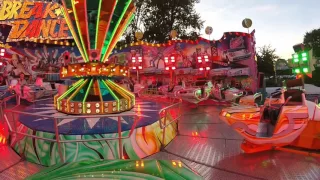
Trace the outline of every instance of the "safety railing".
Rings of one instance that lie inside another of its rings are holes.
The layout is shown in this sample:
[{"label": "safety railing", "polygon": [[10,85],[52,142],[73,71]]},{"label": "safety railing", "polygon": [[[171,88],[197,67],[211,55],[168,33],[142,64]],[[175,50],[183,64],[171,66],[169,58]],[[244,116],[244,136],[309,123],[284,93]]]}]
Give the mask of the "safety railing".
[{"label": "safety railing", "polygon": [[19,103],[18,96],[16,94],[12,94],[12,95],[5,97],[4,98],[0,100],[0,121],[3,119],[4,115],[4,109],[8,108],[7,107],[7,102],[14,98],[16,98],[16,102],[17,106]]},{"label": "safety railing", "polygon": [[[137,125],[139,118],[136,113],[117,114],[103,115],[97,115],[93,117],[97,118],[117,118],[117,129],[118,137],[108,138],[100,138],[80,140],[61,140],[59,130],[58,124],[63,120],[68,119],[74,119],[89,118],[93,116],[86,115],[88,116],[70,116],[72,115],[59,116],[41,115],[34,113],[24,112],[15,110],[18,105],[11,109],[6,109],[3,116],[8,126],[10,134],[20,135],[34,139],[44,140],[45,141],[57,143],[58,152],[61,162],[65,162],[64,156],[63,156],[61,144],[63,143],[67,143],[90,142],[97,141],[118,140],[119,148],[119,155],[121,159],[123,156],[122,141],[131,137]],[[54,121],[54,129],[55,139],[51,139],[25,133],[18,131],[18,120],[17,116],[22,117],[31,116],[41,118],[43,118]],[[177,121],[181,116],[181,108],[182,100],[179,100],[179,102],[171,105],[160,110],[159,113],[161,118],[159,120],[160,124],[160,128],[163,129],[163,138],[161,142],[163,146],[165,144],[166,128],[173,123]],[[123,117],[132,117],[134,120],[128,136],[122,136],[122,131],[121,122]],[[21,146],[21,141],[18,141],[18,152],[21,156],[23,153],[23,149]],[[170,114],[172,110],[176,112],[174,117],[169,116],[173,118],[168,122],[169,112]]]},{"label": "safety railing", "polygon": [[[173,123],[178,121],[181,118],[182,114],[182,109],[181,111],[182,105],[182,99],[179,99],[179,102],[176,103],[171,105],[164,108],[159,111],[160,117],[159,121],[160,127],[163,131],[163,135],[162,140],[161,142],[163,146],[166,144],[165,139],[166,132],[166,128]],[[167,123],[168,119],[168,113],[170,113],[170,111],[175,111],[177,112],[174,118],[170,116],[170,118],[173,118],[168,122]],[[177,134],[178,132],[178,125],[177,127]]]},{"label": "safety railing", "polygon": [[[4,118],[9,128],[10,134],[22,135],[28,137],[35,139],[38,139],[46,141],[53,142],[57,143],[58,151],[60,158],[61,162],[65,162],[65,160],[62,152],[61,145],[63,143],[71,143],[86,142],[101,141],[114,140],[118,140],[119,146],[119,152],[120,158],[123,158],[122,140],[124,140],[130,138],[139,120],[138,116],[134,113],[130,114],[126,113],[126,114],[99,115],[94,116],[96,118],[105,118],[109,117],[117,118],[117,129],[118,137],[108,138],[100,138],[80,140],[61,140],[58,125],[61,119],[72,119],[77,118],[75,119],[84,118],[89,118],[93,116],[58,116],[55,117],[47,115],[41,115],[33,113],[23,112],[14,110],[14,107],[13,109],[9,109],[5,110]],[[54,129],[55,139],[50,139],[24,133],[18,131],[18,129],[17,125],[18,125],[16,116],[17,114],[21,116],[32,116],[41,118],[45,118],[52,119],[54,122]],[[134,122],[131,128],[128,136],[122,136],[122,131],[121,122],[123,117],[133,117],[134,121]],[[21,143],[19,140],[19,153],[22,154],[22,150]],[[7,117],[10,112],[11,114],[12,119],[11,120]]]}]

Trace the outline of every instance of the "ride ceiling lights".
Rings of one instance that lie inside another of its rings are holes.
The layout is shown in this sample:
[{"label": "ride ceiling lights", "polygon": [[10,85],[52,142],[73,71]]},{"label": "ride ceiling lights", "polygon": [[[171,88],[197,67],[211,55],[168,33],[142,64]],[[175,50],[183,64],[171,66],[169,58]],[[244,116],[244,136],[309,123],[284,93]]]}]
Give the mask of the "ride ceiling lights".
[{"label": "ride ceiling lights", "polygon": [[115,76],[126,76],[128,72],[127,68],[105,63],[112,50],[128,25],[134,17],[135,6],[131,0],[62,0],[63,10],[63,14],[65,18],[77,46],[85,63],[71,64],[61,68],[60,73],[61,78],[76,78],[79,80],[71,86],[66,92],[55,96],[55,105],[58,111],[70,114],[102,114],[117,113],[129,110],[135,105],[135,96],[131,93],[118,85],[111,80]]}]

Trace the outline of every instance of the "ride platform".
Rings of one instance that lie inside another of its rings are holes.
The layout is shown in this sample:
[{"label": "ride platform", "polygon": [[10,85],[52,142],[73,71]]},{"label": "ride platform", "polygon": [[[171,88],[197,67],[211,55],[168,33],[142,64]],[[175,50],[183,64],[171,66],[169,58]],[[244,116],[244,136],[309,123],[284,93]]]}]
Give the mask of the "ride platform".
[{"label": "ride platform", "polygon": [[27,106],[19,106],[6,111],[5,116],[5,120],[13,126],[8,128],[12,130],[10,146],[19,154],[24,157],[30,162],[46,166],[51,166],[59,163],[80,161],[85,160],[118,159],[139,159],[144,158],[160,151],[161,147],[167,145],[176,135],[177,126],[175,122],[168,124],[166,128],[166,133],[163,137],[163,128],[160,127],[163,120],[170,122],[177,116],[175,106],[164,114],[166,105],[147,100],[137,100],[135,108],[130,111],[115,114],[103,115],[93,115],[81,116],[67,115],[57,111],[51,98],[46,100],[42,100]]},{"label": "ride platform", "polygon": [[[147,166],[148,163],[158,163],[157,160],[164,160],[172,166],[174,163],[179,166],[177,162],[181,162],[183,167],[188,168],[196,172],[204,179],[209,180],[213,179],[260,180],[286,179],[295,180],[305,179],[316,180],[320,179],[320,160],[319,158],[283,151],[268,151],[251,154],[244,154],[241,149],[243,138],[235,132],[227,125],[219,119],[219,113],[223,107],[217,106],[203,106],[195,107],[188,104],[182,104],[182,116],[178,121],[178,133],[174,139],[166,146],[159,150],[159,152],[141,159],[132,161],[120,160],[101,162],[96,163],[103,164],[113,163],[116,161],[121,164],[126,162],[126,166],[119,166],[115,165],[107,171],[118,173],[119,169],[134,168],[139,172],[147,172],[141,169],[141,162],[145,162],[144,167],[149,168],[154,166]],[[50,173],[54,175],[59,175],[51,169],[60,165],[47,168],[43,166],[31,163],[20,157],[8,146],[2,146],[0,149],[0,179],[24,179],[30,176],[30,178],[47,177],[45,173]],[[78,156],[74,163],[76,168],[81,168],[77,165],[78,160],[91,157],[96,158],[93,154],[98,154],[91,149],[97,148],[96,151],[101,152],[100,146],[112,146],[117,149],[115,141],[101,141],[102,145],[94,146],[89,143],[77,147],[87,152]],[[149,99],[147,100],[139,99],[141,105],[148,102],[155,103],[160,106],[159,108],[167,106],[167,104]],[[58,168],[56,172],[64,172],[68,166],[73,173],[79,173],[68,164]],[[89,162],[87,160],[85,166],[92,166],[93,160]],[[32,138],[27,143],[31,145],[27,149],[32,149]],[[37,102],[34,107],[46,107]],[[130,143],[123,141],[127,149]],[[81,139],[80,135],[68,135],[73,136]],[[179,171],[179,167],[175,167],[175,172]],[[89,137],[94,135],[90,134],[82,137]],[[58,160],[56,152],[53,157]],[[102,170],[105,171],[105,166],[101,166]],[[185,175],[183,179],[189,179]],[[30,175],[40,172],[34,176]],[[28,111],[35,112],[33,109]],[[77,145],[72,147],[76,149]],[[43,153],[43,150],[37,154]],[[75,121],[71,123],[79,123]],[[116,136],[116,132],[112,135]],[[42,149],[46,149],[45,145]],[[76,131],[71,131],[75,134]],[[25,108],[32,108],[31,106]],[[102,153],[109,153],[107,151]]]}]

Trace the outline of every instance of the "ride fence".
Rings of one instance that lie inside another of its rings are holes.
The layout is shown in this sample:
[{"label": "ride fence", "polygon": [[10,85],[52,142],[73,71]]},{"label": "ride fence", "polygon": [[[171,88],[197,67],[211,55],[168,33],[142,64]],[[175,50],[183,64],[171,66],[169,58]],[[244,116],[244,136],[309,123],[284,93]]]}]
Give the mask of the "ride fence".
[{"label": "ride fence", "polygon": [[[19,136],[28,137],[34,139],[57,143],[58,152],[61,162],[65,162],[65,160],[62,151],[61,144],[66,143],[90,142],[95,141],[101,141],[114,140],[118,141],[119,147],[118,149],[120,157],[124,158],[123,154],[122,141],[131,137],[137,125],[139,118],[136,113],[117,114],[103,115],[98,115],[93,117],[97,118],[117,118],[117,131],[118,137],[106,138],[102,138],[74,140],[61,140],[58,125],[62,120],[78,118],[89,118],[93,116],[88,115],[86,116],[72,116],[67,115],[61,116],[39,115],[35,113],[30,113],[16,110],[18,105],[11,109],[6,109],[3,116],[5,121],[8,126],[9,132],[9,136]],[[38,136],[25,133],[19,132],[18,128],[19,123],[19,118],[24,116],[31,116],[39,118],[44,118],[51,119],[54,123],[54,129],[55,139],[44,138]],[[166,128],[171,124],[178,121],[181,116],[181,105],[182,101],[181,101],[164,108],[159,111],[160,117],[159,122],[163,131],[162,146],[164,146],[166,142],[165,143]],[[129,136],[122,136],[122,131],[121,122],[123,117],[131,117],[135,120],[129,132]],[[18,147],[18,154],[23,155],[23,151],[21,141],[19,141]],[[168,116],[173,117],[168,121]],[[178,128],[175,130],[178,131]],[[13,138],[9,138],[10,140]]]}]

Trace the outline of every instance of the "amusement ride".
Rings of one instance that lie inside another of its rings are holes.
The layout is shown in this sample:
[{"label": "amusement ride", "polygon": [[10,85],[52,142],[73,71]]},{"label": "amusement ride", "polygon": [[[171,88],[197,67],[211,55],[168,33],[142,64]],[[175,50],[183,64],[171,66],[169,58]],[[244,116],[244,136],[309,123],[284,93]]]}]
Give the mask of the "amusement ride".
[{"label": "amusement ride", "polygon": [[[8,85],[0,87],[1,116],[0,127],[0,154],[11,154],[0,162],[0,179],[8,177],[8,171],[17,179],[19,174],[13,175],[10,168],[25,168],[27,179],[191,179],[218,179],[229,178],[258,179],[269,174],[268,170],[264,170],[256,177],[256,169],[261,170],[260,163],[278,173],[276,161],[282,161],[275,157],[271,158],[269,152],[278,151],[297,154],[314,158],[320,158],[320,108],[317,102],[307,101],[303,77],[285,82],[283,87],[265,97],[262,89],[266,89],[263,76],[257,77],[257,64],[255,60],[255,43],[254,32],[249,33],[252,22],[249,18],[243,21],[243,27],[248,28],[248,33],[237,32],[226,32],[220,40],[209,40],[202,38],[196,41],[176,39],[177,31],[172,30],[170,34],[172,39],[166,44],[152,44],[141,41],[143,32],[135,32],[137,42],[123,48],[115,47],[118,41],[135,16],[135,6],[133,0],[89,0],[91,1],[61,0],[56,11],[62,14],[83,62],[64,63],[59,68],[59,73],[36,74],[35,83],[27,83],[23,73],[16,79],[11,79]],[[307,57],[302,50],[301,55],[294,54],[294,61],[305,61]],[[69,62],[70,53],[64,52],[61,57]],[[206,33],[210,38],[212,27],[206,27]],[[294,70],[307,73],[305,66]],[[37,5],[41,3],[53,5],[53,2],[31,2]],[[19,54],[10,56],[19,63]],[[311,164],[315,171],[320,170],[319,166]],[[14,164],[6,163],[12,159],[17,160]],[[29,166],[34,167],[34,172],[28,171]],[[319,171],[311,176],[320,177]],[[27,162],[26,166],[21,165],[20,161]],[[191,56],[190,49],[195,51]],[[219,123],[219,117],[224,123]],[[152,59],[147,63],[146,58]],[[241,149],[244,154],[237,151]],[[214,157],[217,153],[219,158]]]}]

